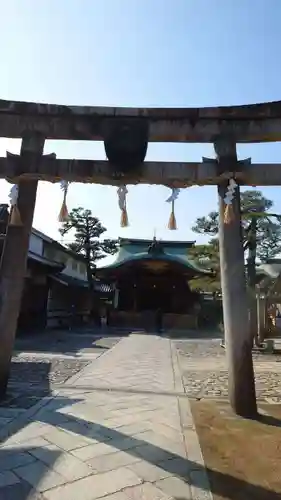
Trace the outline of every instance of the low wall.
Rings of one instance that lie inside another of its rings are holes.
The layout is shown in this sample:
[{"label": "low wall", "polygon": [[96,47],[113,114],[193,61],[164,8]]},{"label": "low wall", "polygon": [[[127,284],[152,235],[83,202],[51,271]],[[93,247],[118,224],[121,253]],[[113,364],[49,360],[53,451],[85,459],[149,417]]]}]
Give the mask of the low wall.
[{"label": "low wall", "polygon": [[194,329],[198,328],[198,319],[196,314],[182,314],[184,315],[176,314],[165,314],[163,317],[163,328],[168,330],[171,329],[179,330]]},{"label": "low wall", "polygon": [[[156,314],[152,311],[135,312],[125,311],[112,311],[110,315],[110,326],[114,326],[126,328],[138,328],[148,330],[155,330],[156,326]],[[181,330],[194,329],[198,327],[197,315],[193,314],[167,314],[163,314],[162,324],[165,330]]]},{"label": "low wall", "polygon": [[76,326],[80,326],[89,322],[90,314],[90,310],[80,311],[76,312],[73,314],[64,309],[49,309],[47,319],[47,328],[68,328]]},{"label": "low wall", "polygon": [[47,308],[47,328],[69,328],[82,325],[88,322],[90,317],[90,310],[89,305],[87,302],[87,293],[85,294],[84,290],[80,290],[79,288],[70,287],[54,282],[49,292]]}]

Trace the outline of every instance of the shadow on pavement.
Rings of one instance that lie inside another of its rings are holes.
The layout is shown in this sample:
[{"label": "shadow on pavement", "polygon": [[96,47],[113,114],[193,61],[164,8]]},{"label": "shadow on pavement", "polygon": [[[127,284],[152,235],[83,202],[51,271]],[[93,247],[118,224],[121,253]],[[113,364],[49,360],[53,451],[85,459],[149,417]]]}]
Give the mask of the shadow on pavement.
[{"label": "shadow on pavement", "polygon": [[[0,470],[4,473],[6,485],[0,485],[0,500],[15,500],[40,499],[37,493],[46,490],[46,479],[47,467],[42,463],[36,462],[36,458],[33,454],[34,452],[36,456],[36,449],[31,447],[24,447],[19,444],[10,450],[0,449]],[[61,453],[57,451],[53,451],[45,449],[46,460],[50,468],[54,466]],[[9,470],[13,467],[13,473]]]},{"label": "shadow on pavement", "polygon": [[96,331],[95,330],[78,333],[66,331],[60,332],[51,332],[39,334],[36,336],[33,335],[17,338],[14,346],[15,355],[22,352],[35,353],[45,353],[70,355],[74,356],[83,351],[90,353],[108,350],[116,344],[119,339],[120,335],[114,335],[107,332],[102,332],[100,329]]},{"label": "shadow on pavement", "polygon": [[[44,483],[48,469],[43,463],[37,462],[31,469],[31,465],[36,462],[36,457],[33,453],[37,451],[35,447],[27,447],[15,442],[7,448],[3,447],[6,439],[2,438],[0,429],[0,441],[2,448],[0,448],[0,500],[26,500],[32,498],[39,500],[38,491],[44,490]],[[31,415],[30,420],[26,420],[25,413],[27,410],[32,411],[32,407],[39,405],[43,398],[52,397],[50,387],[50,363],[37,363],[29,362],[24,372],[16,373],[16,379],[30,378],[30,374],[33,373],[34,380],[41,384],[39,388],[34,387],[31,392],[26,392],[21,389],[14,389],[9,387],[8,392],[5,398],[0,404],[0,413],[2,419],[14,414],[14,418],[9,421],[9,438],[34,421]],[[46,458],[50,467],[53,467],[61,453],[57,451],[45,449]],[[12,363],[11,368],[11,380],[15,375],[15,371],[20,363]],[[39,368],[40,377],[38,374]]]},{"label": "shadow on pavement", "polygon": [[[246,481],[215,470],[207,469],[195,462],[146,441],[139,437],[126,435],[116,428],[111,428],[101,424],[85,420],[76,416],[60,413],[58,410],[85,400],[81,395],[86,388],[80,387],[80,394],[77,398],[69,396],[64,397],[56,396],[49,406],[47,399],[46,405],[30,416],[28,420],[19,418],[14,421],[10,428],[10,436],[15,434],[34,420],[89,438],[93,438],[101,443],[106,442],[114,447],[116,451],[123,451],[160,468],[172,475],[178,476],[191,485],[207,491],[208,486],[205,480],[204,470],[208,474],[212,493],[231,500],[280,500],[280,493],[256,485],[250,484]],[[20,468],[10,467],[17,471],[17,475],[21,478],[21,482],[13,484],[0,488],[0,500],[25,500],[32,497],[32,486],[40,491],[49,470],[43,463],[38,462],[35,468],[22,465]],[[0,471],[8,468],[8,460],[15,460],[15,464],[23,456],[34,457],[34,449],[20,449],[20,443],[15,456],[14,451],[4,448],[0,449]],[[44,363],[42,376],[46,377],[45,382],[44,393],[39,398],[48,396],[53,399],[50,387],[50,363]],[[278,420],[271,417],[261,416],[262,420],[269,425],[281,424]],[[49,452],[53,454],[48,461],[48,467],[53,468],[59,456],[57,453]],[[138,394],[146,391],[127,390],[120,388],[120,392],[128,392]],[[97,388],[87,388],[93,391]],[[22,394],[18,397],[27,397]],[[25,404],[21,403],[23,410]],[[115,388],[113,392],[119,392]],[[48,451],[44,447],[44,453]],[[177,500],[181,500],[179,496]]]},{"label": "shadow on pavement", "polygon": [[168,338],[174,340],[200,340],[204,339],[206,340],[219,339],[223,339],[223,333],[219,330],[208,330],[198,329],[182,331],[174,329],[176,330],[166,330],[160,335],[165,338]]},{"label": "shadow on pavement", "polygon": [[[188,459],[183,458],[175,453],[165,450],[158,446],[136,437],[126,435],[116,429],[109,428],[101,424],[90,422],[68,414],[62,416],[67,418],[67,422],[62,420],[58,425],[61,429],[74,432],[86,437],[94,437],[96,441],[106,442],[118,450],[122,451],[144,460],[151,464],[159,467],[173,475],[178,476],[191,485],[206,490],[208,486],[204,480],[204,471],[206,471],[210,481],[212,493],[225,497],[231,500],[273,500],[280,500],[280,494],[268,489],[254,485],[230,475],[206,468]],[[40,422],[51,423],[46,412],[40,415]],[[128,449],[128,444],[122,447],[122,443],[128,443],[128,436],[132,444]],[[241,495],[242,492],[246,494],[245,498]],[[107,441],[108,437],[113,443]]]}]

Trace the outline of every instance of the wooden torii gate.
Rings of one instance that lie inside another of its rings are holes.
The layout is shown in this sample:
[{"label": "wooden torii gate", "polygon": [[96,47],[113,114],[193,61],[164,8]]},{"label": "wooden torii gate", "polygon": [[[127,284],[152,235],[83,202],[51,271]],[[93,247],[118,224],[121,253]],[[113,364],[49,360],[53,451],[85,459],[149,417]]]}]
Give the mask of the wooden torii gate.
[{"label": "wooden torii gate", "polygon": [[[65,106],[22,102],[0,101],[0,137],[23,139],[20,156],[8,154],[6,158],[0,158],[0,177],[18,185],[18,198],[17,205],[21,216],[22,226],[8,225],[0,269],[0,397],[5,394],[8,382],[11,358],[19,311],[38,181],[43,180],[57,182],[61,180],[116,185],[145,183],[163,185],[176,188],[194,185],[217,185],[219,201],[219,233],[221,272],[226,349],[229,375],[229,396],[232,407],[238,415],[252,417],[257,414],[252,356],[252,341],[249,330],[247,296],[244,268],[244,258],[241,235],[240,196],[238,185],[232,203],[232,218],[227,222],[225,218],[225,197],[230,177],[236,180],[236,184],[257,185],[281,185],[281,165],[252,164],[249,160],[237,161],[236,144],[275,141],[281,140],[281,102],[229,107],[171,109],[173,108],[124,108]],[[203,158],[202,163],[144,162],[148,142],[164,142],[213,143],[216,159],[212,160]],[[108,161],[56,159],[55,155],[43,155],[44,143],[46,139],[103,141]]]}]

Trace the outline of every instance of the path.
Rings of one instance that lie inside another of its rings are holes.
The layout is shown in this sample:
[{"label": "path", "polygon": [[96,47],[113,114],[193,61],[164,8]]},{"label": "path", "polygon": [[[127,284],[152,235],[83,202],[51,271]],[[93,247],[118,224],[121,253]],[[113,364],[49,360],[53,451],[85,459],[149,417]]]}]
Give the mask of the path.
[{"label": "path", "polygon": [[176,354],[170,340],[148,335],[132,335],[123,339],[111,349],[85,367],[82,371],[73,377],[55,393],[54,398],[42,400],[37,408],[29,410],[10,426],[10,436],[0,448],[0,500],[40,500],[94,500],[100,498],[107,500],[210,500],[211,496],[196,433],[194,428],[188,400],[184,395]]}]

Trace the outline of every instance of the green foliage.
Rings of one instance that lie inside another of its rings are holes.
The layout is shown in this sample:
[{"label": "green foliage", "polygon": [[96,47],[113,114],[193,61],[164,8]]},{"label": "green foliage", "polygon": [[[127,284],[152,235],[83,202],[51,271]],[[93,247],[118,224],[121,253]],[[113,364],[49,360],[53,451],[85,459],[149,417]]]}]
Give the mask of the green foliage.
[{"label": "green foliage", "polygon": [[213,211],[208,214],[208,215],[203,217],[197,218],[195,224],[192,228],[192,231],[197,232],[195,233],[206,234],[212,236],[217,235],[218,231],[218,212]]},{"label": "green foliage", "polygon": [[203,244],[197,245],[190,249],[190,255],[194,261],[195,260],[197,264],[205,268],[217,270],[219,266],[219,255],[218,253],[219,249],[218,238],[212,238],[208,244]]},{"label": "green foliage", "polygon": [[201,328],[218,328],[221,323],[222,323],[223,319],[222,300],[213,298],[213,300],[203,300],[201,303],[201,309],[198,320],[199,326]]},{"label": "green foliage", "polygon": [[241,208],[242,212],[250,211],[255,210],[258,212],[265,212],[271,208],[272,208],[273,204],[272,200],[270,200],[264,197],[261,191],[255,190],[248,190],[241,192],[240,196],[241,202]]},{"label": "green foliage", "polygon": [[[281,217],[277,214],[271,213],[267,211],[272,208],[273,202],[263,196],[262,192],[257,190],[249,190],[241,193],[241,203],[242,223],[244,248],[247,249],[249,241],[250,229],[250,224],[249,220],[253,217],[256,217],[257,223],[257,258],[262,261],[273,258],[281,252]],[[211,211],[207,216],[198,218],[197,219],[192,229],[196,233],[209,235],[213,237],[218,235],[218,212]]]},{"label": "green foliage", "polygon": [[209,243],[206,244],[196,245],[191,249],[189,254],[196,264],[206,269],[210,269],[214,271],[214,276],[209,276],[199,277],[194,279],[190,281],[190,286],[192,290],[197,290],[214,293],[220,291],[221,288],[220,283],[220,273],[219,250],[218,238],[212,238]]},{"label": "green foliage", "polygon": [[89,268],[94,269],[96,261],[104,257],[109,254],[114,254],[117,250],[117,241],[109,239],[100,240],[101,235],[106,232],[106,228],[101,223],[98,218],[94,217],[91,211],[80,207],[73,209],[70,213],[67,221],[64,222],[60,230],[60,234],[63,236],[68,233],[73,232],[73,242],[67,245],[69,248],[79,254],[83,255],[86,259]]},{"label": "green foliage", "polygon": [[267,261],[268,259],[276,257],[281,251],[281,227],[280,223],[274,223],[266,218],[258,220],[257,225],[257,256],[260,261],[263,262]]},{"label": "green foliage", "polygon": [[[278,255],[281,251],[281,219],[280,215],[269,212],[273,205],[272,201],[264,197],[261,191],[255,190],[241,192],[241,202],[242,230],[244,250],[250,249],[253,242],[252,237],[252,225],[254,219],[256,224],[256,258],[263,262]],[[213,268],[216,272],[216,279],[208,278],[199,278],[191,282],[191,287],[206,291],[213,292],[220,289],[219,248],[217,236],[218,236],[218,212],[212,211],[207,216],[201,217],[196,220],[192,230],[197,233],[211,236],[210,241],[204,245],[197,245],[192,249],[192,253],[197,264]],[[252,266],[255,274],[255,256]]]}]

